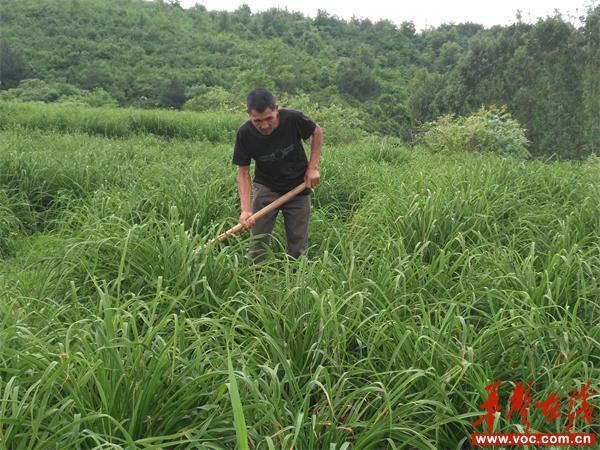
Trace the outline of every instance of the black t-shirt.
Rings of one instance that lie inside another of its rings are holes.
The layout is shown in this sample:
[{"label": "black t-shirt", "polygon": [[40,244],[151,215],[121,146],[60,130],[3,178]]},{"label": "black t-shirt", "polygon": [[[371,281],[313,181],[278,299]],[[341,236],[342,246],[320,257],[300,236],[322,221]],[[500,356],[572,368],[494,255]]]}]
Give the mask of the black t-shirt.
[{"label": "black t-shirt", "polygon": [[[233,163],[240,166],[249,166],[252,158],[256,164],[254,181],[267,186],[276,192],[283,194],[291,190],[303,182],[305,173],[308,166],[308,161],[301,141],[308,139],[314,132],[316,124],[301,112],[293,109],[279,109],[279,126],[269,135],[262,135],[249,120],[238,129],[233,156]],[[311,190],[306,189],[300,195],[308,194]]]}]

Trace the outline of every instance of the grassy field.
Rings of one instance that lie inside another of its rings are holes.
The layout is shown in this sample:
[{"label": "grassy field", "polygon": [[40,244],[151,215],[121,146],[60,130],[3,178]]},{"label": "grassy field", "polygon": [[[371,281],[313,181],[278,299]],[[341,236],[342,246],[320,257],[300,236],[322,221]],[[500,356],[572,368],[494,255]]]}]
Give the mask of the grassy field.
[{"label": "grassy field", "polygon": [[[489,383],[500,379],[502,415],[495,421],[496,432],[521,432],[518,415],[507,420],[508,398],[515,383],[533,381],[532,397],[535,403],[556,392],[561,396],[561,416],[548,424],[538,409],[530,408],[531,432],[565,432],[569,394],[590,379],[595,392],[589,400],[596,408],[592,426],[579,417],[577,431],[599,433],[600,349],[600,164],[591,160],[585,163],[522,161],[477,154],[433,154],[405,148],[394,140],[373,138],[347,145],[326,144],[320,168],[323,182],[314,192],[309,255],[297,261],[285,260],[282,224],[278,222],[271,259],[258,269],[246,261],[247,234],[202,251],[202,244],[236,223],[239,213],[231,139],[242,116],[123,111],[118,114],[90,109],[68,114],[61,108],[0,106],[0,447],[11,449],[42,448],[345,449],[389,448],[448,449],[466,448]],[[155,128],[130,125],[149,122],[156,117]]]}]

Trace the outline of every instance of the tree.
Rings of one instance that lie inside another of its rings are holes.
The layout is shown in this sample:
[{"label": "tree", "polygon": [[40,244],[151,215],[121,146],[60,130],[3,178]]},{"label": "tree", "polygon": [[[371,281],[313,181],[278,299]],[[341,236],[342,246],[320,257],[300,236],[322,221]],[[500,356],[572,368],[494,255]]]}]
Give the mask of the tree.
[{"label": "tree", "polygon": [[425,69],[419,69],[415,74],[409,84],[408,90],[409,94],[408,105],[408,109],[413,126],[415,128],[419,127],[422,123],[430,121],[436,118],[441,112],[438,108],[436,102],[436,98],[443,88],[443,80],[442,76],[436,73],[430,73]]},{"label": "tree", "polygon": [[26,78],[27,74],[27,69],[25,60],[21,53],[14,49],[4,40],[0,40],[0,89],[4,90],[16,87],[20,81]]},{"label": "tree", "polygon": [[463,52],[463,50],[460,45],[454,42],[445,42],[440,49],[438,58],[435,63],[436,65],[436,69],[441,72],[446,72],[456,65],[460,58]]},{"label": "tree", "polygon": [[584,49],[585,68],[583,77],[585,146],[588,152],[600,156],[600,5],[593,10],[589,10],[584,29],[584,38],[586,42]]},{"label": "tree", "polygon": [[113,76],[111,72],[111,68],[105,63],[94,63],[94,64],[87,66],[81,73],[79,77],[79,85],[85,89],[91,91],[97,88],[102,88],[109,91],[113,83]]},{"label": "tree", "polygon": [[185,92],[185,86],[180,80],[176,79],[172,79],[166,87],[162,99],[162,105],[168,107],[179,109],[183,106],[187,99]]},{"label": "tree", "polygon": [[378,96],[380,92],[380,84],[373,74],[362,64],[348,58],[343,58],[338,62],[337,73],[337,85],[340,93],[347,94],[361,101],[365,101]]},{"label": "tree", "polygon": [[416,29],[414,23],[410,21],[403,21],[400,27],[400,30],[401,34],[408,38],[413,38],[416,34]]}]

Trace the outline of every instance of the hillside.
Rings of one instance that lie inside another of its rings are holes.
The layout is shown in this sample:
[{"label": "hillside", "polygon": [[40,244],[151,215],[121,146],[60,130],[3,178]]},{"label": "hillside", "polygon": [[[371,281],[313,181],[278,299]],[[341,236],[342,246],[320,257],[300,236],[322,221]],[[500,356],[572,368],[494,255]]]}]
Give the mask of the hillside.
[{"label": "hillside", "polygon": [[420,125],[445,113],[467,114],[483,105],[505,105],[528,131],[532,154],[568,158],[581,158],[600,149],[600,42],[600,8],[589,9],[578,28],[557,15],[530,25],[518,21],[511,26],[486,29],[474,23],[447,25],[417,33],[410,21],[397,26],[387,21],[339,20],[323,11],[314,19],[280,10],[255,13],[245,6],[232,13],[209,11],[200,6],[185,10],[175,2],[128,0],[33,0],[29,1],[7,0],[0,3],[2,26],[0,56],[2,99],[57,101],[86,97],[88,103],[146,107],[170,107],[197,110],[242,109],[244,93],[259,84],[273,89],[278,97],[292,103],[298,95],[307,95],[311,105],[340,105],[347,110],[360,110],[366,130],[411,141]]}]

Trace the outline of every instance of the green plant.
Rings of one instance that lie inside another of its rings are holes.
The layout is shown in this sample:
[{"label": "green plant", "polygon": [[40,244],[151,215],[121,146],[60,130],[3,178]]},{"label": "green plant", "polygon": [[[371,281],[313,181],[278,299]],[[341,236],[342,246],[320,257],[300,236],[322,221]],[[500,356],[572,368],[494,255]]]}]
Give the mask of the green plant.
[{"label": "green plant", "polygon": [[343,99],[337,99],[338,101],[325,105],[320,104],[316,102],[308,95],[304,93],[300,93],[293,96],[283,96],[279,102],[279,106],[289,107],[295,109],[300,110],[317,122],[323,128],[325,144],[341,144],[354,142],[358,141],[367,136],[365,129],[365,124],[360,113],[357,109],[344,104]]},{"label": "green plant", "polygon": [[451,114],[445,115],[432,122],[425,123],[422,127],[416,143],[433,152],[445,151],[491,152],[507,156],[512,156],[520,158],[527,158],[529,154],[526,148],[528,141],[525,134],[525,130],[519,126],[518,122],[514,120],[504,107],[491,106],[487,109],[483,107],[473,114],[466,117],[456,117]]},{"label": "green plant", "polygon": [[[532,380],[534,402],[554,392],[566,395],[589,379],[595,392],[600,389],[599,353],[600,191],[597,163],[521,161],[491,153],[436,153],[403,148],[398,140],[375,137],[328,148],[321,160],[322,183],[315,189],[309,255],[294,262],[285,259],[281,223],[275,228],[273,256],[257,270],[245,259],[249,235],[233,235],[226,244],[203,249],[203,244],[237,221],[239,210],[229,140],[214,143],[187,135],[190,117],[210,125],[213,114],[164,113],[177,138],[156,136],[165,116],[146,114],[136,130],[120,136],[87,133],[80,118],[97,113],[131,119],[132,110],[66,108],[59,120],[78,125],[68,130],[44,129],[42,119],[30,128],[3,110],[0,134],[0,245],[8,250],[0,261],[0,441],[5,448],[188,448],[228,450],[234,448],[296,449],[464,448],[491,381],[502,379],[501,396],[506,400],[514,382]],[[563,397],[561,418],[548,424],[537,410],[530,413],[532,432],[563,432],[568,404]],[[29,116],[54,118],[59,108],[46,105],[21,105]],[[504,412],[497,422],[503,432],[519,432],[519,419],[506,420]],[[598,424],[578,421],[578,431],[598,434]],[[233,118],[223,130],[236,129]]]}]

